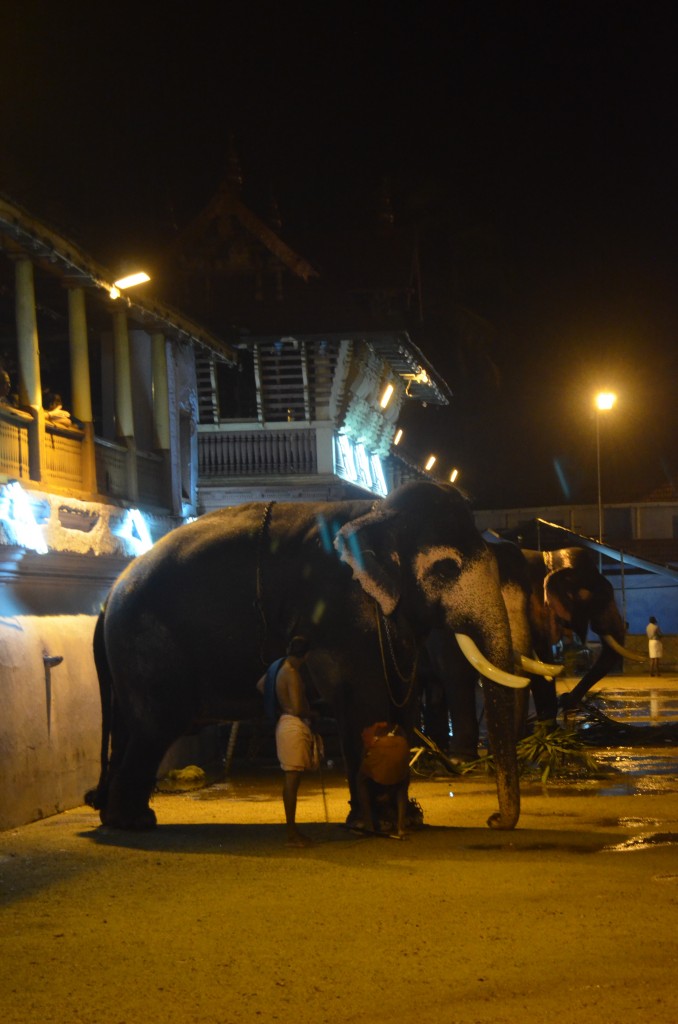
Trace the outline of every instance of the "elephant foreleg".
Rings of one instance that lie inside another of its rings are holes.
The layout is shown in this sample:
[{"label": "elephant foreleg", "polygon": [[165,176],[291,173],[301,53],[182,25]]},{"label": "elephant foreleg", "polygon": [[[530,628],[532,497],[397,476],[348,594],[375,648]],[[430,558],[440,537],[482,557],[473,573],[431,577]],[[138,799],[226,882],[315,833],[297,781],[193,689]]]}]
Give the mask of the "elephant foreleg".
[{"label": "elephant foreleg", "polygon": [[558,710],[558,703],[555,684],[554,680],[539,676],[531,676],[530,688],[531,690],[536,712],[537,720],[541,722],[546,721],[553,721],[556,719]]},{"label": "elephant foreleg", "polygon": [[474,760],[478,757],[479,725],[476,698],[477,677],[474,672],[470,673],[460,672],[459,677],[446,680],[446,696],[452,727],[452,737],[448,746],[448,752],[453,756],[465,760]]}]

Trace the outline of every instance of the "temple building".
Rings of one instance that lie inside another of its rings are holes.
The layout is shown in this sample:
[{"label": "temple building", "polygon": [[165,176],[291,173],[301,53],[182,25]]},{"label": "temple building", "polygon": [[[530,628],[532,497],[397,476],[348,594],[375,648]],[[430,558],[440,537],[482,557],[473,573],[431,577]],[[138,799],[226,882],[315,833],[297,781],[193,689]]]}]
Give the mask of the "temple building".
[{"label": "temple building", "polygon": [[[96,618],[112,582],[132,559],[171,529],[211,509],[254,499],[312,500],[380,495],[425,470],[401,455],[397,447],[399,417],[407,404],[447,404],[450,390],[400,324],[355,323],[344,330],[329,316],[326,329],[288,331],[289,316],[278,310],[282,330],[264,332],[265,320],[237,327],[222,305],[211,314],[198,300],[177,310],[186,259],[175,253],[175,275],[158,282],[128,286],[73,242],[9,199],[0,197],[0,682],[4,711],[0,728],[0,829],[77,805],[97,777],[100,739],[100,701],[91,643]],[[221,256],[226,235],[231,287],[255,297],[266,275],[282,289],[287,276],[303,288],[314,276],[277,235],[231,197],[228,218],[234,233],[219,232]],[[197,234],[189,245],[201,251]]]}]

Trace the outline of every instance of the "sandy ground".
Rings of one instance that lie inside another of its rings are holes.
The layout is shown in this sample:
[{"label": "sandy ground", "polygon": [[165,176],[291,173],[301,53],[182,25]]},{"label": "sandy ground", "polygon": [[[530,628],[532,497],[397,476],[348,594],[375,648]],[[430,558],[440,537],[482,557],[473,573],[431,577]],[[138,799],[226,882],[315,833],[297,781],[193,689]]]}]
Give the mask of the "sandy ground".
[{"label": "sandy ground", "polygon": [[493,780],[484,776],[413,780],[412,793],[425,809],[426,827],[403,841],[359,838],[340,827],[347,811],[345,782],[337,770],[303,780],[298,819],[316,843],[308,851],[285,848],[279,773],[271,766],[251,776],[237,766],[230,781],[195,793],[157,795],[153,803],[161,826],[152,833],[126,834],[99,827],[95,813],[84,807],[0,835],[0,1001],[3,1023],[134,1024],[277,1022],[288,1024],[398,1021],[444,1024],[503,1024],[521,1022],[675,1024],[678,1015],[678,779],[675,775],[629,780],[524,785],[520,826],[514,833],[491,832],[483,823],[496,806]]}]

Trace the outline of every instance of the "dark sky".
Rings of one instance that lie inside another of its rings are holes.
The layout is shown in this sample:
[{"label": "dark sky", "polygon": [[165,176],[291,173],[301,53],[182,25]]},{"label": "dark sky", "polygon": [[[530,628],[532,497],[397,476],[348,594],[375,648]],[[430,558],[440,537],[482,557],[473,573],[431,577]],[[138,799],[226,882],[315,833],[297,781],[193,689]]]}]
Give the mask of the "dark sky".
[{"label": "dark sky", "polygon": [[357,219],[370,209],[383,176],[390,178],[395,212],[420,208],[436,219],[445,257],[435,266],[435,246],[423,262],[424,307],[449,271],[451,296],[491,328],[480,341],[450,340],[433,331],[426,353],[456,393],[452,409],[414,417],[412,438],[462,470],[462,481],[480,505],[596,501],[594,391],[603,384],[619,391],[619,406],[603,423],[604,494],[607,500],[634,500],[678,475],[676,387],[678,308],[678,141],[675,12],[671,3],[542,0],[538,2],[352,3],[143,4],[37,3],[6,4],[0,87],[0,187],[71,232],[102,262],[143,253],[145,244],[184,222],[209,200],[225,170],[230,136],[234,136],[245,175],[245,197],[254,208],[274,188],[290,239]]}]

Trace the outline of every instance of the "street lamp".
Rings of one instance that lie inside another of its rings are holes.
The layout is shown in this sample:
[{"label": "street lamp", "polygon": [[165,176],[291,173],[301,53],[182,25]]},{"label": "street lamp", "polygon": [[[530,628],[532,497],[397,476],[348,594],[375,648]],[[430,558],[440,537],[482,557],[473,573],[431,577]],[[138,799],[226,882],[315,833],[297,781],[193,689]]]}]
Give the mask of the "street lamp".
[{"label": "street lamp", "polygon": [[600,413],[611,410],[617,401],[616,393],[610,392],[600,392],[595,397],[596,419],[596,442],[597,464],[598,520],[598,541],[602,544],[603,536],[603,521],[602,502],[601,479],[600,433]]}]

